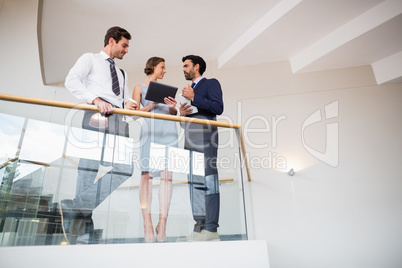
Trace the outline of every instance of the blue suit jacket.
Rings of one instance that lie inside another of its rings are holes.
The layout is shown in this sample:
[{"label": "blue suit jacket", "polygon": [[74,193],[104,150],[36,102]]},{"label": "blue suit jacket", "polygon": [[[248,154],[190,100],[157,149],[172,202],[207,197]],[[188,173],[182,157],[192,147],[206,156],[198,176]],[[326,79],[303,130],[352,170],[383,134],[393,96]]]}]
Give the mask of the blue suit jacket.
[{"label": "blue suit jacket", "polygon": [[191,104],[198,108],[198,113],[187,115],[190,117],[197,117],[206,118],[212,120],[216,120],[216,115],[221,115],[223,112],[223,107],[222,90],[219,81],[216,79],[210,79],[202,78],[197,84],[194,89],[194,99]]}]

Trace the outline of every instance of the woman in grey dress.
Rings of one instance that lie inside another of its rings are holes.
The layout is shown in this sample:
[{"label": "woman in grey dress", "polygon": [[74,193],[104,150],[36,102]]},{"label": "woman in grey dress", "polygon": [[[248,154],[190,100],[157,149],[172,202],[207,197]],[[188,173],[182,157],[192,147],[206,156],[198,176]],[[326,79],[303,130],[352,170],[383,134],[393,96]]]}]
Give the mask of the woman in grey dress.
[{"label": "woman in grey dress", "polygon": [[[162,171],[158,170],[153,170],[150,165],[150,151],[151,143],[166,145],[166,152],[169,147],[177,147],[177,141],[178,137],[176,123],[173,121],[144,118],[141,130],[140,142],[141,144],[141,177],[139,197],[144,223],[144,238],[146,242],[162,242],[166,241],[166,225],[172,192],[172,173],[167,170],[167,165]],[[165,72],[165,59],[157,57],[152,57],[147,62],[144,71],[147,76],[146,81],[141,85],[135,85],[132,98],[138,103],[141,103],[142,109],[139,104],[136,109],[141,111],[177,115],[176,103],[175,99],[171,97],[164,99],[165,103],[157,103],[145,99],[146,92],[151,81],[157,82],[158,79],[163,79]],[[152,190],[152,178],[160,176],[159,199],[159,222],[155,229],[156,236],[154,232],[151,216]],[[167,157],[162,161],[166,164]]]}]

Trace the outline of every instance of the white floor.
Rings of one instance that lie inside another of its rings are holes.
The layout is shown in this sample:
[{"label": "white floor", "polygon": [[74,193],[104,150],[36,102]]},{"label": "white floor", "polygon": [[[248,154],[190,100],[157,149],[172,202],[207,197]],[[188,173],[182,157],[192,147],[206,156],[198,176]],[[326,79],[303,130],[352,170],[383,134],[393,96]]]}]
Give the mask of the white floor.
[{"label": "white floor", "polygon": [[1,267],[14,268],[24,267],[59,268],[82,267],[95,267],[99,268],[108,267],[205,267],[265,267],[269,267],[268,253],[266,241],[229,241],[227,242],[170,243],[134,244],[85,245],[63,246],[8,247],[0,248],[0,261]]}]

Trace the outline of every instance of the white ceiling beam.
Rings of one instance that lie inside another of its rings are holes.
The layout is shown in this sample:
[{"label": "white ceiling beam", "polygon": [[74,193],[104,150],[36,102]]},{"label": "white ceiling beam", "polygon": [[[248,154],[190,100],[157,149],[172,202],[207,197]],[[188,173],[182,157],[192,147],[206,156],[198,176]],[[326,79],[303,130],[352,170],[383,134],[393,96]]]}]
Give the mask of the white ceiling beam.
[{"label": "white ceiling beam", "polygon": [[372,64],[373,71],[378,85],[400,78],[401,76],[402,78],[402,51],[399,52]]},{"label": "white ceiling beam", "polygon": [[304,0],[283,0],[274,7],[255,23],[246,31],[234,42],[218,57],[218,67],[221,68],[231,59],[237,54],[247,45],[287,13]]},{"label": "white ceiling beam", "polygon": [[296,56],[290,59],[290,62],[293,73],[299,72],[304,68],[333,51],[349,42],[386,22],[402,13],[402,0],[387,0],[378,5],[349,22],[307,48]]}]

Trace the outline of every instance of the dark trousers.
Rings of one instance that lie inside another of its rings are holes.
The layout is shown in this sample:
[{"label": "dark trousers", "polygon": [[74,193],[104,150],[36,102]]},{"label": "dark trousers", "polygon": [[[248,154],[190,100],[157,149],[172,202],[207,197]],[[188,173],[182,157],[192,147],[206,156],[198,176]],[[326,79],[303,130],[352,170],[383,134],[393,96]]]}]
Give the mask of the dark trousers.
[{"label": "dark trousers", "polygon": [[[190,173],[188,177],[189,184],[190,198],[193,216],[196,223],[194,227],[194,232],[200,232],[204,229],[213,232],[217,232],[219,217],[220,205],[219,182],[217,166],[218,132],[217,128],[212,126],[196,124],[186,124],[185,127],[186,136],[185,145],[185,149],[190,150]],[[204,163],[204,176],[196,175],[193,172],[193,168],[191,164],[193,159],[193,152],[203,153]]]},{"label": "dark trousers", "polygon": [[[120,185],[132,175],[132,167],[127,164],[117,164],[103,161],[103,156],[105,143],[104,143],[101,155],[99,156],[99,160],[94,160],[85,158],[81,158],[79,161],[77,182],[76,189],[76,196],[73,202],[74,209],[85,215],[91,215],[92,211],[100,204]],[[90,126],[89,123],[91,116],[96,112],[90,111],[85,111],[82,126],[83,129],[95,131],[104,132],[104,142],[108,135],[116,135],[128,137],[128,124],[122,120],[123,116],[122,115],[114,114],[108,117],[108,128],[101,130]],[[101,165],[105,167],[112,167],[112,169],[100,178],[95,180],[96,176]]]},{"label": "dark trousers", "polygon": [[117,188],[131,176],[131,170],[130,166],[126,164],[122,164],[110,163],[103,162],[102,165],[106,167],[113,166],[112,170],[108,172],[100,178],[96,178],[101,162],[96,160],[81,158],[79,162],[76,192],[76,196],[74,200],[74,209],[80,212],[85,216],[89,215],[99,205]]}]

